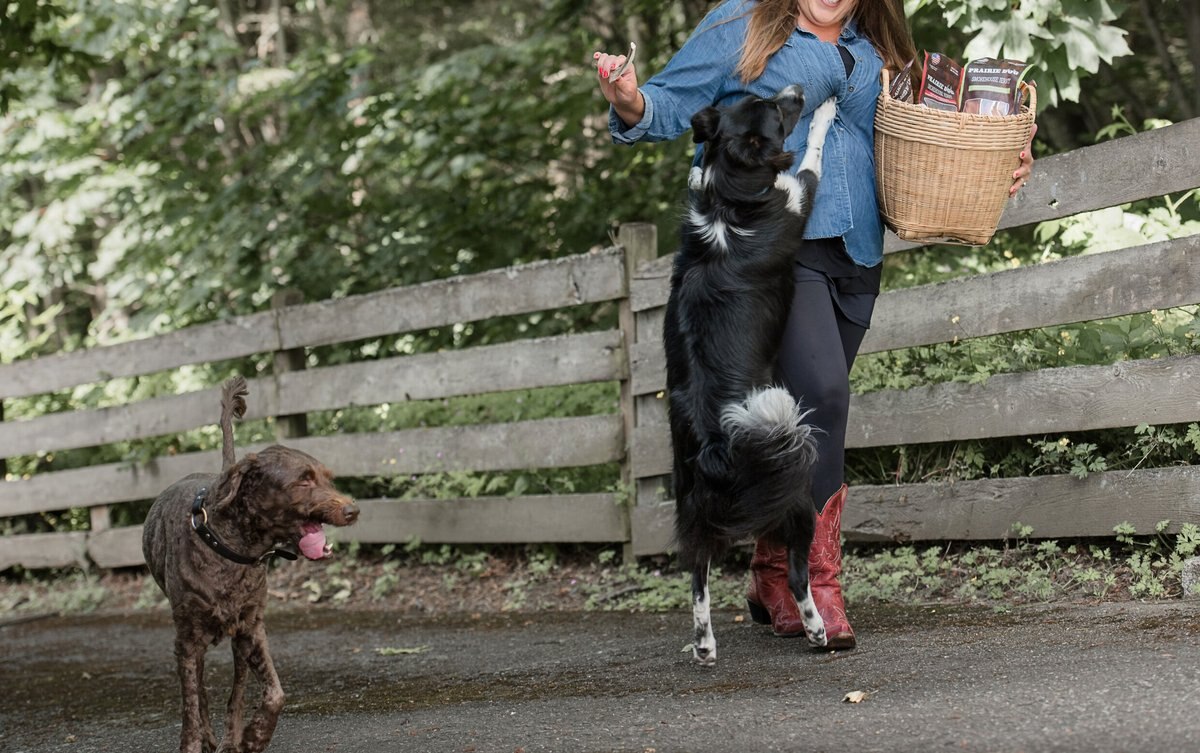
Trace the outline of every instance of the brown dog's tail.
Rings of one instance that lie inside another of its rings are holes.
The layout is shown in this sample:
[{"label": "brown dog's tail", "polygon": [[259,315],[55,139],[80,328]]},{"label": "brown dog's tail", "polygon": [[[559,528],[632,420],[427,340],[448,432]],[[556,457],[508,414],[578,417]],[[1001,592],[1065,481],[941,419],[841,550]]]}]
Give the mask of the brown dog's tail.
[{"label": "brown dog's tail", "polygon": [[223,439],[222,457],[223,459],[222,472],[226,471],[235,464],[235,457],[232,422],[234,418],[240,419],[244,416],[246,409],[245,397],[248,393],[248,389],[245,379],[239,375],[226,381],[222,388],[220,425]]}]

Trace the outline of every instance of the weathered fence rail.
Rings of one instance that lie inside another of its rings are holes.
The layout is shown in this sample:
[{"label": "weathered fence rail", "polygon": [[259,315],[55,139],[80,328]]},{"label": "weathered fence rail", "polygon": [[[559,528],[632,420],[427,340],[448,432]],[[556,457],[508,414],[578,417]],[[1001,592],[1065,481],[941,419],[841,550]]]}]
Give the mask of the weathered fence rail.
[{"label": "weathered fence rail", "polygon": [[[365,543],[399,542],[415,536],[432,543],[621,542],[639,556],[668,550],[672,510],[661,332],[671,258],[656,258],[653,226],[626,225],[615,249],[348,298],[286,306],[133,342],[0,365],[0,399],[20,399],[97,382],[264,354],[276,354],[274,373],[251,379],[248,418],[275,417],[281,438],[323,459],[339,476],[391,476],[456,470],[487,471],[582,467],[618,463],[633,494],[592,493],[436,500],[362,499],[363,520],[345,534]],[[852,397],[848,446],[866,448],[1200,421],[1200,355],[996,375],[980,384],[951,383]],[[1200,235],[882,293],[864,354],[957,341],[1200,303]],[[853,488],[843,521],[848,538],[871,540],[1001,538],[1020,520],[1042,537],[1107,535],[1121,521],[1149,531],[1158,521],[1200,522],[1200,465],[1093,474],[1084,479],[1056,476]],[[109,505],[150,499],[179,476],[219,467],[219,453],[211,451],[35,474],[0,483],[0,518],[89,507],[90,531],[10,536],[0,539],[0,567],[121,566],[141,564],[140,527],[111,527]],[[1200,187],[1200,118],[1039,161],[1029,185],[1008,207],[1000,227],[1014,227]],[[288,421],[319,411],[595,382],[619,382],[621,413],[362,434],[299,437]],[[102,409],[0,421],[0,459],[179,434],[214,423],[219,387]],[[303,349],[605,301],[621,305],[618,329],[306,369],[294,362]],[[889,254],[915,247],[889,235]]]}]

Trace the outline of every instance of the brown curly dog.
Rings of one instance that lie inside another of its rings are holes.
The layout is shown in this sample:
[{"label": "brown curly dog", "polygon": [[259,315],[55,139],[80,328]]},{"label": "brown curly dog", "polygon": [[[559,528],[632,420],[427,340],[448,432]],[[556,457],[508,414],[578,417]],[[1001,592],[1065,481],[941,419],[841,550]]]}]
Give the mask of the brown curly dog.
[{"label": "brown curly dog", "polygon": [[[360,513],[353,501],[333,488],[331,471],[305,452],[275,445],[234,462],[232,419],[245,414],[246,381],[238,376],[223,385],[220,424],[223,436],[223,466],[221,474],[192,474],[170,486],[156,499],[144,523],[143,552],[151,573],[170,603],[176,631],[175,652],[182,693],[181,753],[211,753],[219,749],[210,721],[203,676],[205,651],[228,636],[232,643],[235,670],[220,753],[258,753],[268,746],[284,703],[284,694],[269,653],[264,622],[267,564],[275,555],[295,560],[297,554],[276,545],[295,545],[307,558],[318,559],[330,553],[321,525],[345,526],[354,523]],[[252,671],[262,686],[262,698],[250,719],[243,724],[247,671]]]}]

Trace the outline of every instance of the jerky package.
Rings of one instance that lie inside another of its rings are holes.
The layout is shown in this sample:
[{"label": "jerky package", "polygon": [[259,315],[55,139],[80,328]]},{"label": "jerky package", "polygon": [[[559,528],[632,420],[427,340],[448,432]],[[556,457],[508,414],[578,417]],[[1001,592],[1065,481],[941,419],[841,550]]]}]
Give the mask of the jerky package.
[{"label": "jerky package", "polygon": [[943,54],[925,52],[921,81],[916,103],[940,110],[958,111],[961,68],[957,62]]},{"label": "jerky package", "polygon": [[912,77],[913,76],[912,69],[914,61],[910,60],[891,82],[889,88],[889,95],[894,99],[907,103],[912,104],[914,88]]},{"label": "jerky package", "polygon": [[1022,97],[1020,86],[1025,74],[1027,66],[1025,62],[1003,59],[982,58],[970,62],[963,71],[960,96],[962,112],[1002,116],[1018,114]]}]

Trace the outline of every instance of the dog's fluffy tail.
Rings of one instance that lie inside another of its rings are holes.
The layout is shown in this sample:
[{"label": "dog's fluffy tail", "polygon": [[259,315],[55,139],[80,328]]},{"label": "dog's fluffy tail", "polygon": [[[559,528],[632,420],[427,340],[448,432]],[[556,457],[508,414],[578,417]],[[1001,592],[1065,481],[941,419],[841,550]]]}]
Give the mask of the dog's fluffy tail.
[{"label": "dog's fluffy tail", "polygon": [[246,409],[245,397],[248,393],[248,389],[245,379],[239,375],[226,381],[222,388],[220,425],[223,439],[222,456],[222,471],[227,470],[234,465],[236,461],[234,447],[232,422],[234,418],[240,419],[244,416]]},{"label": "dog's fluffy tail", "polygon": [[729,527],[728,534],[735,536],[753,536],[778,525],[793,513],[800,500],[809,497],[811,469],[817,458],[817,445],[812,426],[803,422],[808,413],[784,388],[772,387],[755,390],[743,401],[727,406],[722,415],[722,428],[729,440],[735,474],[729,509],[721,517]]}]

